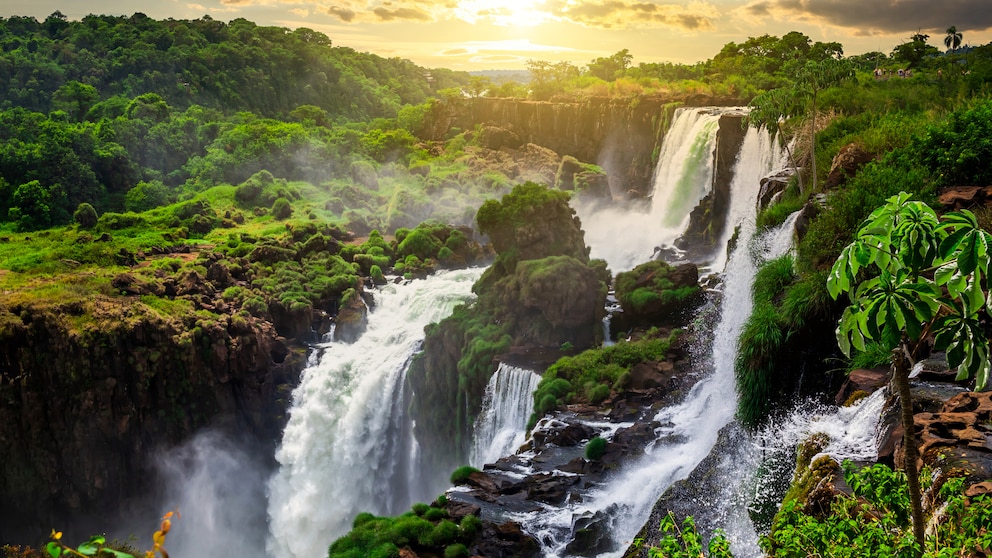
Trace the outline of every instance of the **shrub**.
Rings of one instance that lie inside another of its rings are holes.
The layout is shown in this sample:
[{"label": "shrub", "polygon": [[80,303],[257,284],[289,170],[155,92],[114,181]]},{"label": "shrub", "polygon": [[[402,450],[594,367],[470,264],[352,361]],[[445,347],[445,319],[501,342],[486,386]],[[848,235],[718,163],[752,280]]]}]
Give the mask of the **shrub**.
[{"label": "shrub", "polygon": [[293,211],[291,204],[285,197],[278,197],[273,203],[271,210],[273,216],[278,220],[284,220],[288,218],[292,215]]},{"label": "shrub", "polygon": [[83,202],[79,205],[73,215],[74,220],[79,224],[80,228],[86,229],[90,229],[97,225],[98,219],[97,213],[91,204]]},{"label": "shrub", "polygon": [[455,543],[445,548],[444,555],[445,558],[467,558],[469,555],[467,548],[464,544],[459,543]]},{"label": "shrub", "polygon": [[477,534],[482,531],[482,523],[480,517],[473,515],[467,515],[461,520],[459,528],[461,529],[462,541],[469,542],[474,539]]},{"label": "shrub", "polygon": [[472,473],[479,472],[479,470],[471,466],[466,465],[458,468],[452,473],[450,479],[451,483],[456,485],[465,483]]},{"label": "shrub", "polygon": [[597,461],[602,458],[605,453],[607,445],[607,440],[598,436],[594,436],[586,445],[585,450],[585,458],[592,461]]}]

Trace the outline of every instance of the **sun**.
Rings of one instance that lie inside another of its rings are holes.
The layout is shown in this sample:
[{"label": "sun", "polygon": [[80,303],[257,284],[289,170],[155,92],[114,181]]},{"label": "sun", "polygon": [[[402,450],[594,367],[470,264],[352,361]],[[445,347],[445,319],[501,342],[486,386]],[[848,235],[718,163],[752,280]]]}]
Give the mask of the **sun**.
[{"label": "sun", "polygon": [[546,0],[460,0],[455,11],[459,18],[470,23],[485,21],[501,26],[536,26],[551,19],[551,14],[542,8]]}]

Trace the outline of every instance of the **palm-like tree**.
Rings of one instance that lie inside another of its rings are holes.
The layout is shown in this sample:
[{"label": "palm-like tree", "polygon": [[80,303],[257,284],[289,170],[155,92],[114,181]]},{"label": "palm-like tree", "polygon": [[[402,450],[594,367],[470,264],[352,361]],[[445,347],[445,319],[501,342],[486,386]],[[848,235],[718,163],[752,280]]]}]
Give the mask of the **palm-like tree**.
[{"label": "palm-like tree", "polygon": [[955,50],[961,45],[963,34],[957,31],[956,26],[951,26],[946,31],[946,35],[944,41],[945,46],[947,47],[948,51]]}]

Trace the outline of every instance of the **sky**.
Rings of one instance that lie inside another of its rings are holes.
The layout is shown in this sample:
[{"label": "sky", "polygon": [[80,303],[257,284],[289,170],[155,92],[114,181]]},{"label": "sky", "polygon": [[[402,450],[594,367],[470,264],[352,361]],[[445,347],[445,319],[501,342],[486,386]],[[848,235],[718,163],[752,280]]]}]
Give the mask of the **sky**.
[{"label": "sky", "polygon": [[403,57],[427,67],[445,67],[458,70],[523,69],[527,60],[568,61],[580,66],[627,48],[635,65],[642,62],[692,63],[712,58],[724,44],[766,34],[778,36],[797,30],[817,41],[841,43],[848,55],[874,51],[888,52],[917,32],[930,35],[929,44],[942,49],[947,27],[954,26],[963,34],[963,43],[978,46],[992,42],[992,0],[713,0],[190,0],[1,0],[0,16],[35,16],[40,20],[57,10],[74,20],[89,14],[129,15],[139,11],[153,18],[195,19],[207,15],[222,22],[242,17],[260,24],[293,28],[306,27],[326,33],[334,44],[389,57]]}]

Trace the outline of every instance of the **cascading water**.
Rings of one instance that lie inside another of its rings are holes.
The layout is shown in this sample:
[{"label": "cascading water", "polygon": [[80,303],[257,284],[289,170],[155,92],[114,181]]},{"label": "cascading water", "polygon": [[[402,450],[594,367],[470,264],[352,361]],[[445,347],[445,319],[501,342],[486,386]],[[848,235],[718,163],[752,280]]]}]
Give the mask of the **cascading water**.
[{"label": "cascading water", "polygon": [[473,466],[481,468],[485,464],[495,462],[498,458],[511,454],[525,441],[526,435],[525,426],[533,409],[533,394],[542,376],[532,371],[501,363],[491,378],[486,388],[481,412],[475,424],[470,462]]},{"label": "cascading water", "polygon": [[707,193],[712,184],[713,166],[713,155],[720,115],[712,109],[678,109],[670,129],[664,138],[655,172],[652,203],[649,210],[629,210],[621,208],[594,208],[578,207],[577,212],[582,221],[586,242],[591,248],[591,257],[605,260],[614,272],[632,269],[636,265],[650,260],[656,246],[671,244],[684,229],[690,212]]},{"label": "cascading water", "polygon": [[[724,271],[723,301],[719,320],[713,333],[712,352],[713,373],[695,385],[681,404],[663,409],[654,418],[662,424],[657,441],[637,464],[628,468],[579,503],[556,508],[550,508],[516,517],[540,541],[546,556],[562,556],[569,541],[573,518],[604,512],[613,515],[612,537],[622,548],[615,553],[602,556],[617,556],[636,534],[660,494],[675,481],[685,478],[713,448],[720,430],[732,420],[736,409],[734,366],[738,337],[752,309],[751,286],[760,261],[776,257],[791,248],[791,236],[772,231],[755,238],[755,202],[760,179],[783,160],[765,131],[756,131],[747,135],[736,163],[743,171],[735,181],[733,195],[743,201],[731,202],[741,216],[737,247],[727,261]],[[656,192],[655,196],[671,197],[661,192]]]},{"label": "cascading water", "polygon": [[417,499],[429,499],[445,487],[423,486],[413,482],[415,444],[406,410],[405,377],[409,361],[422,342],[426,325],[448,316],[456,305],[472,298],[471,285],[482,275],[480,269],[443,272],[403,286],[387,285],[375,293],[377,307],[369,314],[367,331],[354,343],[327,343],[319,362],[305,370],[294,395],[289,419],[276,458],[281,467],[269,482],[269,503],[270,535],[267,545],[268,555],[278,558],[300,558],[326,555],[329,543],[347,532],[355,515],[363,510],[378,514],[401,513]]}]

